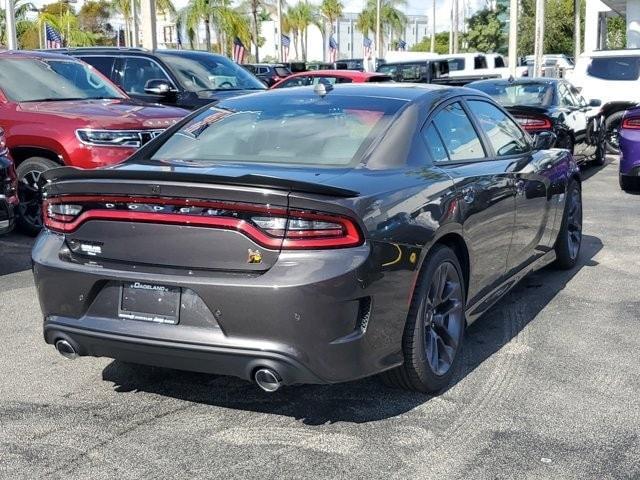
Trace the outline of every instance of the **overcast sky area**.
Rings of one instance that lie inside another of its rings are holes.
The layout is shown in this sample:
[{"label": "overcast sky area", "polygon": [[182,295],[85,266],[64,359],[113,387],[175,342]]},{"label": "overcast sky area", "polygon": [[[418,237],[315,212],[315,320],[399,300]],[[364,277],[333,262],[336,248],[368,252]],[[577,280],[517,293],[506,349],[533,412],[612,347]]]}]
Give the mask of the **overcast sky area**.
[{"label": "overcast sky area", "polygon": [[[451,0],[436,0],[437,18],[437,31],[449,30],[449,19],[451,4]],[[432,7],[432,0],[408,0],[407,8],[403,9],[406,14],[411,15],[426,15],[431,17]],[[345,7],[345,12],[360,12],[365,4],[367,0],[343,0]],[[488,0],[464,0],[472,12],[486,5]],[[180,9],[188,3],[188,0],[173,0],[176,8]],[[49,3],[54,3],[54,0],[31,0],[38,6]],[[296,4],[295,0],[288,0],[288,4]],[[78,0],[77,8],[83,3],[82,0]],[[313,3],[320,3],[320,0],[309,0]],[[3,5],[5,0],[0,0],[0,4]],[[463,0],[458,0],[461,5]]]}]

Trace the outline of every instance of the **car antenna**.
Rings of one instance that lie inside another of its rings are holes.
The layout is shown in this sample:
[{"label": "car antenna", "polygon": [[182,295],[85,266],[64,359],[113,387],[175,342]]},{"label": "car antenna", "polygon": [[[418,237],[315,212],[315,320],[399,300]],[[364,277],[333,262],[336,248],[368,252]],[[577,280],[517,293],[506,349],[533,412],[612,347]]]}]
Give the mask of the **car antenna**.
[{"label": "car antenna", "polygon": [[333,90],[333,86],[330,83],[321,81],[315,85],[314,89],[314,93],[322,97],[326,96],[326,95],[329,91]]}]

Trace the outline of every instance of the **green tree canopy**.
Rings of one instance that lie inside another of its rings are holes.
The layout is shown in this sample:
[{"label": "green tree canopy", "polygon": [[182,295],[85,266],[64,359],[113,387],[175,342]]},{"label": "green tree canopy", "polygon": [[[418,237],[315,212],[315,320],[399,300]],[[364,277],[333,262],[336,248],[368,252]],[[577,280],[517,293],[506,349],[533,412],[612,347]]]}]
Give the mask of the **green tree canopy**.
[{"label": "green tree canopy", "polygon": [[480,10],[475,13],[467,20],[468,30],[464,37],[466,44],[466,50],[473,52],[478,52],[491,53],[495,52],[505,54],[507,51],[507,36],[504,23],[500,20],[504,15],[506,8],[503,4],[499,4],[496,9],[485,8]]},{"label": "green tree canopy", "polygon": [[[437,32],[435,38],[435,53],[442,54],[447,54],[449,50],[449,32]],[[431,36],[425,37],[419,42],[411,47],[410,51],[421,52],[429,52],[431,45]]]}]

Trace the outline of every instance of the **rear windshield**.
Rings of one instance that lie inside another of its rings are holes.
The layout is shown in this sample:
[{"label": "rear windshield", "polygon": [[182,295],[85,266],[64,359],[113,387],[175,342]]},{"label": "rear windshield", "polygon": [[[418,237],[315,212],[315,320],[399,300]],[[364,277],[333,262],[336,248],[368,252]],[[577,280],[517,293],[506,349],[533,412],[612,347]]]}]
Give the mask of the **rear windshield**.
[{"label": "rear windshield", "polygon": [[594,77],[608,80],[625,81],[633,81],[638,80],[640,72],[640,57],[619,57],[599,58],[592,58],[587,70],[589,75]]},{"label": "rear windshield", "polygon": [[485,82],[481,83],[467,85],[470,87],[484,92],[491,96],[499,103],[504,106],[528,105],[529,106],[547,106],[551,104],[553,100],[553,90],[552,85],[545,83],[534,83],[518,84],[496,83]]},{"label": "rear windshield", "polygon": [[308,94],[268,95],[240,97],[222,102],[199,113],[160,146],[153,156],[152,160],[201,164],[206,163],[246,163],[291,164],[314,167],[347,166],[357,164],[363,150],[368,146],[405,102],[401,100],[350,96],[328,95],[323,97],[308,95],[309,89],[304,88]]},{"label": "rear windshield", "polygon": [[291,71],[284,67],[275,67],[274,69],[277,75],[281,77],[286,77],[290,75],[291,75]]}]

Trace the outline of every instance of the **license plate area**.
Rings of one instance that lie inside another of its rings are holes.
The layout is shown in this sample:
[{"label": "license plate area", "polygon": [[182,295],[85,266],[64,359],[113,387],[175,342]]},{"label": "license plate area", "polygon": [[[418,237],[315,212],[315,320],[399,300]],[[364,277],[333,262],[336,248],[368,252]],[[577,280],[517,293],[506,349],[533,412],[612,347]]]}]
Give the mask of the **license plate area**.
[{"label": "license plate area", "polygon": [[133,320],[167,324],[177,324],[179,320],[181,289],[177,288],[139,282],[132,282],[121,285],[118,313],[118,317],[127,320]]}]

